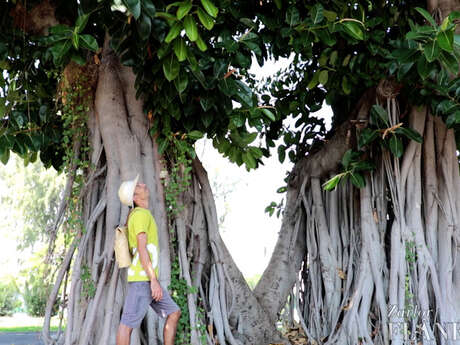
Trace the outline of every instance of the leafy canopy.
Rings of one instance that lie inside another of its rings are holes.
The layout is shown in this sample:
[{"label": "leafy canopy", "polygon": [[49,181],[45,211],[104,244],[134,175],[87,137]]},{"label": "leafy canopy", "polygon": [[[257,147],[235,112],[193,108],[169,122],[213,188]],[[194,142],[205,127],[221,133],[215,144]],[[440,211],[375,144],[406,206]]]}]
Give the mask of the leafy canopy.
[{"label": "leafy canopy", "polygon": [[[6,163],[11,150],[30,160],[35,159],[38,151],[45,164],[59,167],[62,161],[62,122],[56,107],[56,90],[62,69],[71,61],[80,64],[98,62],[106,33],[111,37],[111,46],[123,64],[132,67],[136,75],[137,95],[145,99],[145,112],[152,120],[152,133],[157,133],[161,151],[167,148],[172,133],[179,133],[189,143],[205,135],[212,139],[215,147],[232,161],[254,169],[280,137],[284,142],[278,146],[279,159],[295,161],[315,149],[316,141],[311,140],[326,135],[323,121],[311,115],[328,103],[334,112],[333,129],[345,120],[362,94],[383,79],[392,78],[401,85],[401,97],[409,103],[430,105],[435,113],[445,117],[448,125],[455,127],[460,119],[459,97],[460,81],[450,76],[458,73],[459,36],[454,33],[459,14],[454,12],[441,23],[436,22],[424,8],[425,2],[389,1],[273,1],[187,0],[179,2],[144,0],[83,1],[59,1],[55,9],[58,25],[52,26],[47,35],[21,27],[21,16],[41,1],[28,1],[26,11],[17,11],[18,3],[10,1],[1,5],[0,60],[3,70],[1,103],[0,158]],[[269,58],[276,58],[293,56],[293,65],[276,77],[258,83],[248,71],[253,57],[262,65]],[[390,148],[399,153],[405,139],[416,134],[392,132]],[[289,117],[296,119],[294,128],[287,128],[282,121]],[[369,138],[362,139],[369,145],[376,132],[368,132]],[[258,135],[265,140],[260,146],[253,145]]]}]

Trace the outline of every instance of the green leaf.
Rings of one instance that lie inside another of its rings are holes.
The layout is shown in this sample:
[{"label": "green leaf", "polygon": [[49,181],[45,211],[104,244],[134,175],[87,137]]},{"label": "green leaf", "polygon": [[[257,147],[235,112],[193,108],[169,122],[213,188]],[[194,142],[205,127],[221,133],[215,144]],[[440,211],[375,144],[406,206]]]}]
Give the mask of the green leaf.
[{"label": "green leaf", "polygon": [[158,59],[162,60],[165,56],[169,54],[171,50],[171,46],[169,44],[167,45],[161,45],[157,51],[157,55]]},{"label": "green leaf", "polygon": [[347,66],[350,61],[351,56],[349,53],[344,59],[342,63],[343,68],[344,67]]},{"label": "green leaf", "polygon": [[453,43],[454,39],[452,31],[443,31],[439,32],[436,38],[440,48],[448,52],[452,52],[453,50]]},{"label": "green leaf", "polygon": [[323,9],[323,14],[326,19],[331,22],[334,22],[337,18],[337,13],[332,11],[324,10]]},{"label": "green leaf", "polygon": [[300,22],[300,17],[299,12],[295,6],[291,6],[287,11],[285,20],[287,24],[291,27],[298,25]]},{"label": "green leaf", "polygon": [[367,161],[358,161],[360,162],[356,162],[352,163],[352,167],[353,171],[369,171],[374,169],[375,167],[376,166],[372,163]]},{"label": "green leaf", "polygon": [[212,29],[214,25],[214,21],[213,18],[200,8],[197,9],[197,14],[199,19],[202,24],[207,30],[211,30]]},{"label": "green leaf", "polygon": [[319,80],[319,76],[320,72],[319,70],[315,72],[312,78],[307,86],[308,89],[311,90],[318,85]]},{"label": "green leaf", "polygon": [[323,189],[327,191],[329,191],[334,190],[340,181],[343,175],[339,174],[340,175],[336,175],[327,181],[323,184]]},{"label": "green leaf", "polygon": [[444,51],[440,53],[439,59],[444,66],[444,67],[448,69],[452,74],[457,75],[457,74],[459,70],[459,66],[457,58],[452,54],[448,53]]},{"label": "green leaf", "polygon": [[98,44],[96,40],[93,36],[87,34],[85,35],[79,35],[81,46],[89,50],[96,52],[99,48]]},{"label": "green leaf", "polygon": [[58,24],[60,25],[56,25],[49,28],[49,35],[52,36],[60,36],[64,38],[69,38],[73,31],[68,25]]},{"label": "green leaf", "polygon": [[347,21],[341,23],[343,27],[345,32],[349,34],[352,37],[358,40],[363,40],[364,36],[361,25],[355,22]]},{"label": "green leaf", "polygon": [[175,22],[171,27],[168,33],[165,38],[165,43],[169,43],[173,41],[180,33],[183,27],[181,22]]},{"label": "green leaf", "polygon": [[265,116],[272,121],[275,121],[276,120],[275,116],[270,110],[266,108],[262,108],[262,111]]},{"label": "green leaf", "polygon": [[156,12],[155,15],[155,17],[161,18],[165,19],[168,23],[170,25],[171,25],[176,22],[177,22],[177,17],[169,13],[165,12]]},{"label": "green leaf", "polygon": [[373,105],[371,109],[371,118],[374,117],[377,119],[379,119],[385,125],[388,127],[389,125],[388,114],[387,112],[382,106],[378,105]]},{"label": "green leaf", "polygon": [[253,169],[255,169],[257,166],[256,160],[252,156],[250,152],[246,152],[242,154],[242,156],[244,163],[245,163],[248,170]]},{"label": "green leaf", "polygon": [[428,77],[431,71],[430,65],[427,61],[425,57],[422,54],[417,60],[417,71],[420,77],[424,80]]},{"label": "green leaf", "polygon": [[351,93],[351,89],[350,85],[348,81],[348,78],[344,75],[342,79],[342,83],[341,84],[343,92],[347,95],[349,95]]},{"label": "green leaf", "polygon": [[214,103],[214,99],[209,97],[203,96],[205,97],[200,97],[200,104],[202,108],[205,112],[209,110],[213,107]]},{"label": "green leaf", "polygon": [[405,63],[401,65],[398,71],[398,80],[402,80],[402,79],[410,70],[414,64],[414,62],[408,62],[410,63]]},{"label": "green leaf", "polygon": [[313,23],[313,24],[317,24],[321,22],[323,20],[324,16],[323,12],[324,10],[323,6],[319,3],[318,3],[311,9],[310,14],[311,19],[312,17]]},{"label": "green leaf", "polygon": [[195,43],[196,43],[198,48],[203,52],[207,50],[207,48],[206,44],[202,39],[200,35],[198,35],[197,39]]},{"label": "green leaf", "polygon": [[328,78],[328,71],[326,70],[322,70],[319,74],[318,80],[320,84],[325,85],[327,84]]},{"label": "green leaf", "polygon": [[253,157],[257,159],[262,157],[263,155],[263,153],[261,149],[257,147],[253,146],[248,147],[248,148],[251,153]]},{"label": "green leaf", "polygon": [[137,30],[142,41],[146,41],[149,37],[151,32],[151,18],[145,14],[142,14],[139,20],[136,21],[136,24]]},{"label": "green leaf", "polygon": [[319,39],[327,45],[331,47],[335,45],[337,41],[334,35],[331,34],[328,29],[322,29],[320,30],[316,30],[315,32]]},{"label": "green leaf", "polygon": [[154,18],[156,13],[156,9],[152,1],[150,0],[142,0],[142,7],[144,12],[152,19]]},{"label": "green leaf", "polygon": [[452,25],[451,20],[449,15],[448,17],[444,18],[444,19],[440,27],[441,32],[442,31],[446,31],[450,25],[451,23]]},{"label": "green leaf", "polygon": [[256,42],[252,41],[247,41],[245,40],[240,42],[249,48],[249,49],[257,55],[259,56],[263,53],[262,52],[259,46]]},{"label": "green leaf", "polygon": [[341,162],[345,169],[347,169],[353,159],[357,157],[356,152],[352,152],[354,151],[351,149],[350,149],[346,151],[342,158]]},{"label": "green leaf", "polygon": [[172,54],[164,61],[163,66],[163,71],[165,76],[168,81],[171,81],[175,79],[179,74],[180,70],[180,66],[179,62],[176,57],[175,54]]},{"label": "green leaf", "polygon": [[411,128],[400,127],[395,130],[396,133],[401,134],[407,137],[408,139],[413,140],[419,143],[422,143],[423,141],[423,137],[416,131]]},{"label": "green leaf", "polygon": [[285,159],[286,153],[286,147],[283,145],[279,145],[277,151],[278,149],[278,155],[280,163],[283,163]]},{"label": "green leaf", "polygon": [[137,21],[141,13],[141,7],[140,0],[122,0],[124,5],[126,6],[129,11]]},{"label": "green leaf", "polygon": [[89,14],[85,14],[80,16],[76,19],[75,30],[77,33],[81,33],[83,31],[87,24],[89,18]]},{"label": "green leaf", "polygon": [[0,160],[5,166],[8,163],[10,155],[10,151],[11,150],[8,149],[4,150],[4,151],[0,153]]},{"label": "green leaf", "polygon": [[282,5],[282,0],[274,0],[275,4],[279,11],[280,9],[281,11]]},{"label": "green leaf", "polygon": [[197,26],[192,16],[191,15],[187,15],[184,20],[184,29],[185,27],[186,34],[190,40],[190,41],[194,42],[197,40],[198,36],[198,31]]},{"label": "green leaf", "polygon": [[72,36],[72,42],[74,47],[78,50],[79,46],[79,36],[75,31]]},{"label": "green leaf", "polygon": [[165,11],[168,12],[171,8],[175,7],[179,7],[182,3],[183,2],[177,1],[172,3],[171,3],[166,6]]},{"label": "green leaf", "polygon": [[377,130],[373,130],[369,128],[366,128],[361,131],[358,141],[358,148],[361,148],[368,145],[373,142],[373,141],[379,137],[379,134]]},{"label": "green leaf", "polygon": [[335,66],[337,61],[338,55],[338,54],[337,50],[334,50],[331,54],[329,58],[329,61],[332,66]]},{"label": "green leaf", "polygon": [[190,1],[185,1],[181,3],[181,4],[178,8],[176,14],[177,19],[180,20],[186,16],[190,11],[192,7],[192,2],[189,0]]},{"label": "green leaf", "polygon": [[390,151],[398,158],[400,158],[403,154],[403,145],[401,139],[397,137],[397,136],[393,134],[390,139],[389,144]]},{"label": "green leaf", "polygon": [[191,139],[196,140],[200,139],[205,135],[201,132],[196,130],[194,130],[190,132],[186,135]]},{"label": "green leaf", "polygon": [[244,103],[246,106],[251,107],[253,106],[252,91],[246,84],[239,80],[235,80],[236,92],[236,96],[240,102]]},{"label": "green leaf", "polygon": [[174,79],[174,83],[176,88],[179,93],[180,94],[185,91],[185,90],[187,87],[189,81],[187,73],[179,73],[178,77]]},{"label": "green leaf", "polygon": [[420,30],[415,31],[411,31],[407,33],[405,37],[406,37],[407,40],[424,40],[430,37],[432,33],[436,32],[434,31],[436,30],[432,29],[429,31],[418,31]]},{"label": "green leaf", "polygon": [[164,152],[168,145],[168,140],[162,138],[158,140],[158,152],[160,155]]},{"label": "green leaf", "polygon": [[422,8],[418,7],[416,7],[415,10],[416,10],[430,23],[433,27],[437,27],[435,20],[433,18],[429,12]]},{"label": "green leaf", "polygon": [[70,40],[65,40],[67,41],[61,41],[54,45],[50,48],[51,53],[56,64],[56,62],[57,62],[65,56],[70,49],[72,44]]},{"label": "green leaf", "polygon": [[187,47],[185,41],[181,36],[174,41],[174,44],[173,49],[180,63],[181,62],[187,59]]},{"label": "green leaf", "polygon": [[203,7],[208,14],[212,17],[216,18],[218,14],[218,8],[209,0],[201,0]]},{"label": "green leaf", "polygon": [[424,54],[428,62],[432,62],[439,56],[440,52],[440,48],[435,39],[426,44],[424,48]]},{"label": "green leaf", "polygon": [[452,23],[455,20],[460,19],[460,12],[458,11],[452,11],[449,15],[448,17]]},{"label": "green leaf", "polygon": [[447,119],[446,122],[447,127],[450,128],[454,125],[460,123],[460,111],[458,110],[454,113],[450,114]]},{"label": "green leaf", "polygon": [[356,186],[357,188],[361,188],[365,187],[365,180],[363,176],[359,173],[358,172],[354,172],[350,174],[351,181],[355,187]]}]

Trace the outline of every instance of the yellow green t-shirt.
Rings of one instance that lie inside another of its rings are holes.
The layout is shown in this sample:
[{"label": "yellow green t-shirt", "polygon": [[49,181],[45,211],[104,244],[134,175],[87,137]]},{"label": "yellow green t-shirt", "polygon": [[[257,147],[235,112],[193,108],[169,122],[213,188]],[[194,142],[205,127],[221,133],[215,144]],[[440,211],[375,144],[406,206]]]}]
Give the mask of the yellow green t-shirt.
[{"label": "yellow green t-shirt", "polygon": [[128,269],[128,282],[141,281],[149,281],[149,278],[143,268],[140,261],[137,245],[137,235],[140,233],[145,232],[147,236],[147,249],[154,269],[158,278],[159,247],[158,242],[157,225],[152,215],[149,210],[140,207],[136,207],[131,214],[128,221],[128,240],[130,251],[133,257],[132,262]]}]

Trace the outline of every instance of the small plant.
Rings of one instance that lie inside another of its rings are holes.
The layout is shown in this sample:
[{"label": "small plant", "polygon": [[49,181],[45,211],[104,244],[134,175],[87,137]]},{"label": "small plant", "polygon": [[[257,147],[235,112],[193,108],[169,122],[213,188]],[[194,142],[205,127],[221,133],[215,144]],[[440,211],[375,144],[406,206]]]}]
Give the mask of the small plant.
[{"label": "small plant", "polygon": [[0,316],[9,316],[18,310],[21,305],[21,303],[19,299],[19,295],[18,290],[16,284],[12,281],[8,282],[0,282]]},{"label": "small plant", "polygon": [[[41,274],[36,274],[32,271],[30,276],[26,282],[25,285],[24,295],[23,295],[25,303],[26,309],[27,314],[31,316],[38,317],[42,317],[45,315],[45,311],[48,298],[51,292],[53,286],[46,280],[42,279],[43,275]],[[60,301],[58,299],[55,304],[52,311],[52,316],[56,315],[58,310]]]},{"label": "small plant", "polygon": [[87,298],[93,298],[95,295],[96,291],[96,287],[93,280],[91,276],[91,272],[88,266],[83,264],[82,268],[80,278],[82,282],[82,294]]}]

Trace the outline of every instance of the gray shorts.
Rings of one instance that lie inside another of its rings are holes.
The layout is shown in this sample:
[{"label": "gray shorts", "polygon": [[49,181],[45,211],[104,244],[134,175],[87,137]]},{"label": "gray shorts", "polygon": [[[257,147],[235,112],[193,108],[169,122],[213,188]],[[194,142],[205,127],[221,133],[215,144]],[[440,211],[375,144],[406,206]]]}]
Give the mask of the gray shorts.
[{"label": "gray shorts", "polygon": [[159,316],[165,318],[172,313],[180,310],[176,303],[172,299],[167,290],[162,287],[163,293],[163,298],[159,301],[154,301],[151,295],[150,281],[145,281],[141,282],[128,282],[128,292],[124,303],[123,312],[121,318],[121,323],[131,328],[138,328],[140,325],[147,312],[149,304]]}]

